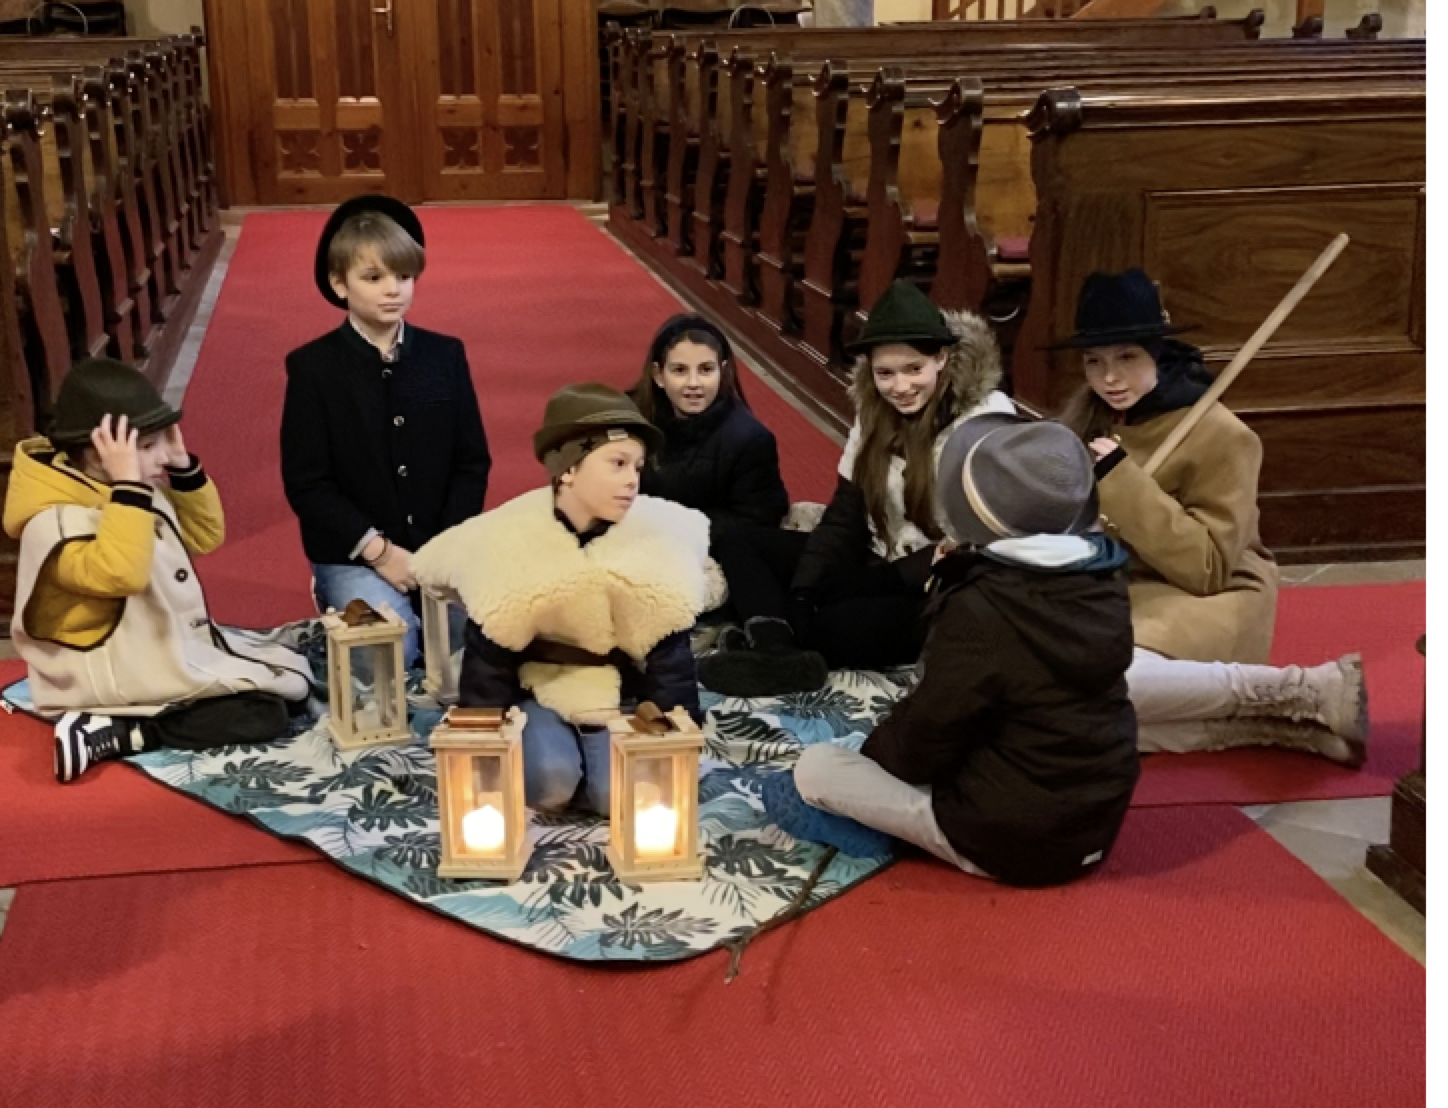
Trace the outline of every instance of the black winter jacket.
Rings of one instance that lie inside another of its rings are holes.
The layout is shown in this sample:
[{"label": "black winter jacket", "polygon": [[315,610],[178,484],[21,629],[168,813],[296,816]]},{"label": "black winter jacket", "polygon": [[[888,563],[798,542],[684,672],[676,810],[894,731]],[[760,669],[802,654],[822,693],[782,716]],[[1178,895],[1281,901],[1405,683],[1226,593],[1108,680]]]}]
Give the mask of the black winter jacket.
[{"label": "black winter jacket", "polygon": [[491,458],[463,345],[458,339],[406,326],[399,361],[389,365],[349,322],[286,356],[287,386],[281,428],[282,475],[287,499],[299,520],[305,553],[312,563],[345,564],[365,532],[374,527],[406,549],[415,550],[442,531],[483,511]]},{"label": "black winter jacket", "polygon": [[880,596],[908,594],[918,595],[929,580],[936,547],[931,545],[889,562],[874,553],[864,494],[850,479],[840,477],[834,494],[801,556],[790,588],[804,601],[819,604],[846,594]]},{"label": "black winter jacket", "polygon": [[788,496],[781,477],[775,437],[747,408],[733,397],[721,396],[708,410],[693,418],[680,419],[665,400],[654,420],[666,439],[666,446],[656,461],[652,459],[642,475],[641,490],[644,494],[671,500],[707,514],[715,530],[735,521],[777,528],[789,509]]},{"label": "black winter jacket", "polygon": [[960,551],[942,560],[933,579],[921,681],[867,739],[862,752],[902,781],[933,787],[933,812],[956,851],[1004,883],[1026,886],[1061,884],[1093,871],[1110,851],[1126,813],[1139,773],[1136,720],[1124,676],[1132,658],[1133,642],[1123,549],[1106,537],[1093,537],[1099,555],[1084,568],[1051,571],[1000,561],[980,552]]},{"label": "black winter jacket", "polygon": [[[689,631],[679,631],[660,640],[649,652],[642,669],[626,660],[618,666],[621,676],[621,702],[625,704],[651,701],[665,712],[681,706],[701,725],[703,721]],[[510,708],[528,698],[518,679],[518,670],[525,660],[524,653],[506,649],[489,638],[471,618],[465,626],[463,657],[459,682],[459,705],[466,707]],[[600,524],[580,535],[562,513],[555,513],[560,522],[577,536],[583,546],[608,531],[608,524]]]}]

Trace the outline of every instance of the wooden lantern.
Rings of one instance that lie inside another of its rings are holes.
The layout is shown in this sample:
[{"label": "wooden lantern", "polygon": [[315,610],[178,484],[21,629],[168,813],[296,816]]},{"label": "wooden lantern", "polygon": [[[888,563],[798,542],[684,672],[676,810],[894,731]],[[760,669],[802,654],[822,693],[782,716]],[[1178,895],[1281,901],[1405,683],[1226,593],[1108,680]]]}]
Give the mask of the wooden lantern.
[{"label": "wooden lantern", "polygon": [[702,733],[681,707],[665,715],[653,705],[645,702],[634,716],[611,720],[611,804],[610,835],[607,856],[618,879],[630,882],[701,879],[704,869],[699,847],[698,782],[699,764],[704,742]]},{"label": "wooden lantern", "polygon": [[440,704],[447,705],[455,703],[458,697],[458,676],[453,668],[449,620],[449,600],[446,594],[427,588],[422,589],[422,632],[425,666],[424,690]]},{"label": "wooden lantern", "polygon": [[[322,617],[327,633],[330,731],[335,744],[344,751],[411,740],[406,697],[403,643],[407,628],[403,620],[385,604],[376,610],[362,600],[353,600],[340,615],[333,610]],[[366,652],[371,679],[370,695],[358,693],[354,684],[354,652]]]},{"label": "wooden lantern", "polygon": [[468,709],[452,707],[432,734],[430,744],[436,757],[442,855],[436,872],[445,878],[517,880],[525,868],[530,853],[527,845],[528,815],[525,805],[522,752],[522,732],[525,720],[519,708],[511,708],[506,715],[499,709]]}]

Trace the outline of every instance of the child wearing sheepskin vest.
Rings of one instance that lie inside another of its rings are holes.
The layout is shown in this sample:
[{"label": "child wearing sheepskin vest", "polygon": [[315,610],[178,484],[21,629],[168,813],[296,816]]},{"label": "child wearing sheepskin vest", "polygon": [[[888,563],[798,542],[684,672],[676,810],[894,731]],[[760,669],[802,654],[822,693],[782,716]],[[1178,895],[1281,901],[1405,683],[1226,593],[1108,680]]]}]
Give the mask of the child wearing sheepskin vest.
[{"label": "child wearing sheepskin vest", "polygon": [[850,350],[857,354],[851,391],[857,414],[838,467],[838,487],[815,532],[807,534],[762,528],[719,535],[713,552],[729,583],[731,601],[744,633],[723,641],[723,650],[699,660],[700,681],[708,688],[731,696],[754,697],[820,689],[831,668],[875,669],[915,662],[925,636],[922,615],[932,556],[946,533],[935,502],[935,469],[943,447],[953,429],[972,416],[990,412],[1014,414],[1012,402],[996,388],[1001,377],[1000,352],[985,320],[968,313],[942,313],[911,283],[899,279],[882,295]]},{"label": "child wearing sheepskin vest", "polygon": [[459,704],[472,707],[521,707],[526,717],[523,750],[526,802],[540,811],[561,810],[578,796],[584,807],[607,816],[609,809],[609,736],[604,724],[624,706],[647,700],[666,711],[678,706],[701,718],[689,630],[706,604],[709,525],[705,515],[666,500],[639,495],[640,474],[647,456],[660,448],[662,437],[624,393],[598,383],[564,387],[548,401],[543,427],[534,435],[534,451],[549,473],[551,484],[447,530],[417,552],[413,564],[420,584],[459,597],[468,614],[459,691]]},{"label": "child wearing sheepskin vest", "polygon": [[305,659],[280,645],[214,626],[191,557],[221,546],[225,521],[216,487],[184,445],[177,412],[133,367],[108,359],[88,359],[71,368],[57,396],[54,421],[48,437],[25,440],[16,447],[4,512],[4,531],[20,541],[13,639],[28,668],[31,697],[38,712],[60,715],[54,732],[56,777],[69,783],[93,764],[164,746],[192,750],[277,739],[285,733],[290,709],[305,704],[312,687]]}]

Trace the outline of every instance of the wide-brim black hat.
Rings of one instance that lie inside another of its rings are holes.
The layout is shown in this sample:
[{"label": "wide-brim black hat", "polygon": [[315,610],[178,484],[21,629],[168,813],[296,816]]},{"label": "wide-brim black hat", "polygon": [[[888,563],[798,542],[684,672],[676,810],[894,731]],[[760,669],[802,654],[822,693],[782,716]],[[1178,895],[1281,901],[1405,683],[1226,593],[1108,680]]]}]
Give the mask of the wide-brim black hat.
[{"label": "wide-brim black hat", "polygon": [[937,470],[936,494],[952,539],[962,544],[985,546],[1000,539],[1039,534],[1078,535],[1090,530],[1099,518],[1099,503],[1092,460],[1078,437],[1060,423],[1001,413],[988,413],[964,421],[951,434],[943,448]]},{"label": "wide-brim black hat", "polygon": [[90,358],[77,363],[65,377],[56,398],[52,426],[46,435],[54,445],[64,448],[86,445],[105,416],[126,417],[128,425],[143,436],[163,430],[179,422],[182,413],[164,400],[149,380],[133,367],[110,358]]},{"label": "wide-brim black hat", "polygon": [[847,353],[860,354],[880,345],[925,342],[942,345],[952,345],[959,339],[950,329],[940,309],[916,286],[907,280],[896,279],[870,310],[866,323],[856,338],[845,344]]},{"label": "wide-brim black hat", "polygon": [[1173,325],[1162,306],[1157,286],[1141,268],[1133,268],[1119,274],[1101,272],[1091,273],[1084,281],[1077,305],[1074,335],[1049,345],[1044,349],[1088,348],[1140,343],[1146,340],[1166,337],[1196,329],[1191,325]]},{"label": "wide-brim black hat", "polygon": [[369,194],[344,201],[330,216],[320,238],[315,258],[314,271],[316,286],[323,296],[333,306],[346,309],[346,300],[338,296],[331,286],[329,260],[331,242],[344,223],[353,216],[365,212],[377,212],[393,220],[421,246],[426,246],[421,221],[411,207],[399,200],[385,195]]}]

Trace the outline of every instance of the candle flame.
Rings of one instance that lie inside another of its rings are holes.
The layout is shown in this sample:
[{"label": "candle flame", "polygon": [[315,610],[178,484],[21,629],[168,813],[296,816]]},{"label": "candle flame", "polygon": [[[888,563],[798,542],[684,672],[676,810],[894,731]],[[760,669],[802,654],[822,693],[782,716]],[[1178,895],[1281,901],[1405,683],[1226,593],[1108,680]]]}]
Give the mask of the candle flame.
[{"label": "candle flame", "polygon": [[469,852],[484,853],[498,853],[504,845],[506,837],[505,821],[500,808],[490,803],[483,803],[480,807],[464,815],[462,822],[462,833],[465,846]]}]

